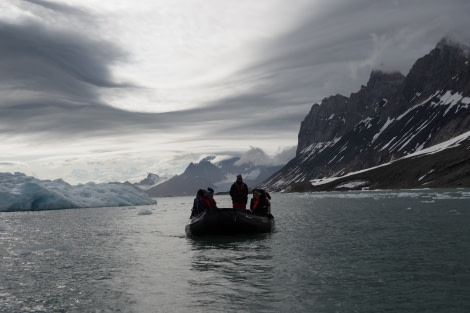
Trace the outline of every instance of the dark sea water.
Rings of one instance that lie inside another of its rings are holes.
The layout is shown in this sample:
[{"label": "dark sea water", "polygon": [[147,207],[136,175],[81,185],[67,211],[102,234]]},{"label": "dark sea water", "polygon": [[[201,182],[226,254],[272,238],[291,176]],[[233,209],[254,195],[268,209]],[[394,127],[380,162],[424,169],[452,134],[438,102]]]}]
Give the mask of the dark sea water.
[{"label": "dark sea water", "polygon": [[[272,209],[278,227],[273,234],[240,237],[190,238],[185,237],[184,227],[188,220],[192,197],[159,198],[156,206],[82,209],[55,211],[0,213],[0,312],[470,312],[470,189],[452,190],[418,190],[296,194],[272,194]],[[229,206],[228,196],[216,196],[219,206]]]}]

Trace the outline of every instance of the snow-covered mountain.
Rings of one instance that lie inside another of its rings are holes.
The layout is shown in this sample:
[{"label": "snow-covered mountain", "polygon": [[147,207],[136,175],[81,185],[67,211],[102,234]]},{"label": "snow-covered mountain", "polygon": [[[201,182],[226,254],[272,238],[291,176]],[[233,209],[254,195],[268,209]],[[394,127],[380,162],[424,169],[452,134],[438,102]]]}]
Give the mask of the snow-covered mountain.
[{"label": "snow-covered mountain", "polygon": [[19,173],[0,173],[0,211],[23,211],[52,210],[76,208],[124,206],[155,204],[156,201],[134,187],[127,184],[114,183],[100,184],[91,183],[72,186],[61,179],[53,181],[47,180],[42,180]]},{"label": "snow-covered mountain", "polygon": [[419,151],[408,155],[396,160],[370,168],[350,173],[340,177],[332,177],[314,180],[307,182],[294,183],[285,189],[289,192],[324,191],[375,189],[399,189],[422,188],[457,188],[470,186],[470,131],[452,139]]},{"label": "snow-covered mountain", "polygon": [[[470,130],[470,71],[469,48],[443,39],[429,54],[419,59],[413,66],[407,76],[397,73],[372,72],[368,84],[348,97],[337,95],[326,98],[319,104],[314,104],[300,127],[296,157],[280,170],[258,186],[274,191],[280,191],[295,183],[315,181],[332,177],[339,177],[355,172],[387,164],[459,136]],[[463,166],[470,161],[464,155],[460,161]],[[404,172],[413,163],[402,162]],[[427,170],[438,172],[437,163]],[[386,188],[387,177],[382,178],[386,181],[382,186]]]},{"label": "snow-covered mountain", "polygon": [[257,184],[266,179],[282,167],[282,165],[266,165],[254,164],[254,162],[243,162],[240,157],[233,157],[221,161],[215,162],[213,157],[206,157],[198,163],[190,163],[186,169],[181,175],[177,175],[160,184],[157,185],[145,191],[150,197],[169,196],[176,196],[195,195],[198,189],[212,187],[216,192],[228,192],[235,179],[237,174],[242,174],[244,181],[249,187]]}]

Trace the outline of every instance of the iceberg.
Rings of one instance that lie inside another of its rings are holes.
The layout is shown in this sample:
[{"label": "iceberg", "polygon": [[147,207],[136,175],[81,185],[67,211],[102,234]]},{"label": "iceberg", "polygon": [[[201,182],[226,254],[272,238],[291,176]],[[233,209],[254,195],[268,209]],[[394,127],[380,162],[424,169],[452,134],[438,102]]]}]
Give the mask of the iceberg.
[{"label": "iceberg", "polygon": [[13,174],[9,173],[0,173],[0,212],[13,211],[24,211],[53,210],[77,208],[104,207],[121,206],[144,205],[156,204],[157,202],[139,190],[129,185],[118,183],[104,183],[100,184],[90,183],[73,186],[60,179],[54,181],[48,180],[42,180],[17,172]]}]

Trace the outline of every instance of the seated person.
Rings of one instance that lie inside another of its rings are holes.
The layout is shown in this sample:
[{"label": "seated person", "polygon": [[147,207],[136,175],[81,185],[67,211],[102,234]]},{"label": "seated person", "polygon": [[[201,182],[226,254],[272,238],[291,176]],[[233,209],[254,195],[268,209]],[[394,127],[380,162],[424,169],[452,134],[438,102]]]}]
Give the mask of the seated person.
[{"label": "seated person", "polygon": [[207,198],[207,194],[206,190],[202,189],[198,189],[196,197],[194,200],[190,218],[191,218],[200,214],[205,211],[205,210],[210,208],[210,206],[209,202]]},{"label": "seated person", "polygon": [[214,193],[214,189],[208,187],[207,195],[206,197],[208,201],[210,209],[214,209],[218,207],[217,206],[215,199],[213,197]]},{"label": "seated person", "polygon": [[254,189],[253,192],[253,197],[251,200],[250,206],[250,210],[256,215],[266,216],[271,213],[270,196],[268,193],[261,189]]}]

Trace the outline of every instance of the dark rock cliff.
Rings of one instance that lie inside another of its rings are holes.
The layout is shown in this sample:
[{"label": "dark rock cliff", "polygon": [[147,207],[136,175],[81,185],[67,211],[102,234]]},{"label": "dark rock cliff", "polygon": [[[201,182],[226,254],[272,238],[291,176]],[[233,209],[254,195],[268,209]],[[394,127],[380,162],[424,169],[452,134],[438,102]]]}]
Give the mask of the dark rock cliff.
[{"label": "dark rock cliff", "polygon": [[406,77],[399,73],[385,73],[373,70],[366,86],[362,86],[358,92],[352,94],[348,97],[337,95],[326,98],[319,104],[314,104],[302,123],[299,131],[296,157],[280,170],[259,186],[272,191],[281,191],[293,183],[304,182],[324,177],[341,176],[356,171],[366,169],[392,161],[455,137],[470,130],[470,72],[469,53],[467,48],[444,39],[427,55],[417,60]]}]

